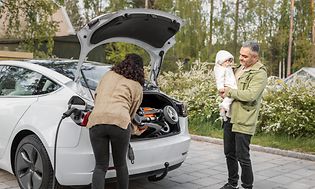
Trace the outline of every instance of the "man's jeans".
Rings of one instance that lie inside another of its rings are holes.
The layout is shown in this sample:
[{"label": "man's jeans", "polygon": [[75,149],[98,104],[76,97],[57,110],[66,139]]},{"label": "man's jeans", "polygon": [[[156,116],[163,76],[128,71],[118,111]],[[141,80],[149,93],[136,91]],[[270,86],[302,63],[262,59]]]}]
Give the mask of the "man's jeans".
[{"label": "man's jeans", "polygon": [[251,135],[244,134],[242,133],[232,132],[232,125],[229,118],[227,121],[223,123],[224,131],[224,152],[226,157],[226,161],[228,170],[228,181],[231,185],[236,186],[238,185],[238,181],[239,177],[238,172],[238,162],[239,162],[242,170],[241,175],[242,186],[245,188],[253,188],[253,174],[250,157],[249,150],[249,146],[251,138]]}]

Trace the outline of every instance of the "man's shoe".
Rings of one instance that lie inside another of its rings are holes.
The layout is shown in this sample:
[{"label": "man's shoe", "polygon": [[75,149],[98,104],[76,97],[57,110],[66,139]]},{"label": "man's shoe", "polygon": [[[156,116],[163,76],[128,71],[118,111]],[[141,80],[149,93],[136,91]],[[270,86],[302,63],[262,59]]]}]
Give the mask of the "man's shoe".
[{"label": "man's shoe", "polygon": [[237,186],[232,186],[231,184],[227,183],[222,187],[219,189],[239,189],[239,187]]}]

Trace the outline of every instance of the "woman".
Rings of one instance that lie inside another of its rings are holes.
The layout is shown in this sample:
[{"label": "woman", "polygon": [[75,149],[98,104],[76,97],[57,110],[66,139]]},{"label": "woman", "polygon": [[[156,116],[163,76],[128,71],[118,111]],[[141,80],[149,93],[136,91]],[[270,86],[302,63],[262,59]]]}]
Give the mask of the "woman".
[{"label": "woman", "polygon": [[92,179],[92,189],[103,189],[105,182],[105,175],[109,165],[109,142],[111,143],[113,160],[116,171],[118,188],[121,189],[128,189],[129,177],[126,159],[126,155],[130,139],[131,132],[138,135],[142,133],[145,130],[139,130],[139,128],[131,125],[131,121],[139,107],[142,101],[143,95],[144,76],[143,61],[139,55],[135,54],[128,54],[122,62],[112,67],[110,71],[105,74],[97,87],[95,97],[95,105],[89,119],[87,127],[89,128],[90,138],[95,158],[96,163]]}]

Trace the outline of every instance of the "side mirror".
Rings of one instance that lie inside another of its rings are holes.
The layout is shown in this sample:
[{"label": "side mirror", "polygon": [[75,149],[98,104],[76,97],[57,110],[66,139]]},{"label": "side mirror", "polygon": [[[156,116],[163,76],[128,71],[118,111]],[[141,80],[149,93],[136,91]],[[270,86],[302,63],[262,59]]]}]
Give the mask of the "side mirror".
[{"label": "side mirror", "polygon": [[74,108],[78,110],[86,110],[87,104],[86,106],[86,102],[83,99],[78,96],[72,96],[68,102],[68,109],[70,109]]}]

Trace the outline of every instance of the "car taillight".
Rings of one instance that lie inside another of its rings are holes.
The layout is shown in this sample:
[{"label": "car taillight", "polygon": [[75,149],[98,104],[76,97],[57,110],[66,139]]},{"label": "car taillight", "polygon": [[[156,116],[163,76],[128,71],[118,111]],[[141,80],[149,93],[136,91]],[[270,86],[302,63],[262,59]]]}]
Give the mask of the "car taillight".
[{"label": "car taillight", "polygon": [[91,111],[83,110],[78,110],[70,116],[73,121],[79,126],[81,126],[85,127],[87,125],[89,117],[91,113]]},{"label": "car taillight", "polygon": [[176,105],[179,111],[178,114],[179,112],[179,116],[186,117],[188,114],[187,109],[187,105],[184,103],[180,103],[176,102]]},{"label": "car taillight", "polygon": [[83,117],[81,124],[81,126],[85,126],[84,127],[87,125],[89,117],[91,113],[91,111],[87,111],[89,112],[83,113],[84,114]]}]

